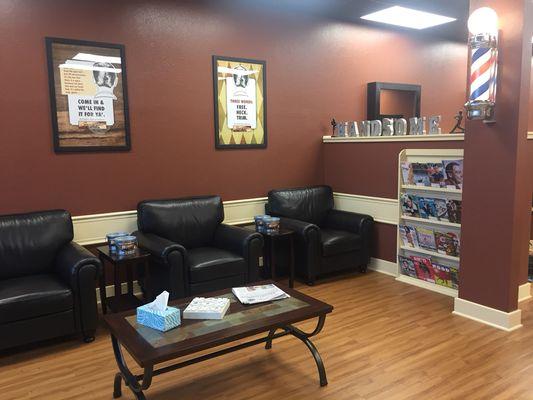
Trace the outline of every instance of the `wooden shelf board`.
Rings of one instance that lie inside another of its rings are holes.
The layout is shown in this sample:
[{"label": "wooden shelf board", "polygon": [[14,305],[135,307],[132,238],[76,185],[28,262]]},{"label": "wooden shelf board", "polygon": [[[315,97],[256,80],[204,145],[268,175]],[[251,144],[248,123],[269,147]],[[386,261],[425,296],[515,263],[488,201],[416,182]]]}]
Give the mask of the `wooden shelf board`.
[{"label": "wooden shelf board", "polygon": [[409,251],[422,254],[428,255],[432,257],[435,257],[452,261],[459,263],[460,259],[459,257],[452,256],[441,254],[440,253],[427,250],[419,248],[415,248],[406,246],[400,246],[400,249],[405,251]]},{"label": "wooden shelf board", "polygon": [[417,223],[431,224],[434,225],[445,226],[459,229],[461,228],[461,224],[449,222],[447,221],[442,221],[430,219],[418,218],[419,217],[403,216],[403,214],[400,218],[406,221],[411,221]]},{"label": "wooden shelf board", "polygon": [[406,185],[402,185],[401,188],[407,190],[415,190],[431,192],[447,193],[458,194],[462,194],[462,189],[456,189],[440,188],[428,186]]},{"label": "wooden shelf board", "polygon": [[425,281],[419,279],[404,275],[399,275],[395,280],[406,283],[439,293],[453,297],[458,297],[458,290],[446,287],[440,285]]},{"label": "wooden shelf board", "polygon": [[445,134],[431,135],[425,134],[427,135],[405,135],[385,136],[347,137],[341,137],[323,136],[323,143],[352,143],[385,142],[402,142],[425,141],[464,141],[464,134]]}]

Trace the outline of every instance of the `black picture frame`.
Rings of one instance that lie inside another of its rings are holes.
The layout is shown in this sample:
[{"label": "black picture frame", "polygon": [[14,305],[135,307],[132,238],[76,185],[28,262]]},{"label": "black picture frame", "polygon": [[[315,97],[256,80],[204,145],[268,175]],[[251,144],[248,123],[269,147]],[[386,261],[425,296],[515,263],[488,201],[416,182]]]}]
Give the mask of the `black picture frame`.
[{"label": "black picture frame", "polygon": [[[129,116],[128,90],[125,46],[121,44],[72,39],[53,37],[45,37],[46,53],[47,61],[51,115],[53,142],[53,146],[56,153],[100,152],[122,152],[131,150],[131,138]],[[121,92],[123,103],[124,127],[124,144],[111,146],[107,145],[97,146],[93,145],[87,146],[61,146],[58,118],[58,113],[56,91],[56,83],[54,70],[53,47],[55,43],[84,47],[98,47],[118,50],[121,58],[121,68],[122,88]]]},{"label": "black picture frame", "polygon": [[[214,110],[214,124],[215,148],[219,150],[228,149],[263,149],[267,148],[268,141],[267,128],[267,84],[266,61],[262,60],[214,55],[213,54],[212,59],[213,96]],[[218,74],[217,67],[218,61],[225,61],[249,64],[255,64],[262,65],[263,71],[263,80],[262,89],[263,101],[262,105],[263,109],[263,117],[262,124],[264,132],[263,138],[263,142],[259,144],[224,144],[220,142],[219,110],[218,103],[219,96],[218,89]]]},{"label": "black picture frame", "polygon": [[390,115],[380,114],[380,98],[381,90],[392,90],[413,92],[415,97],[413,113],[414,117],[420,117],[421,86],[416,84],[406,84],[382,82],[371,82],[367,84],[367,120],[381,120],[384,118],[391,117]]}]

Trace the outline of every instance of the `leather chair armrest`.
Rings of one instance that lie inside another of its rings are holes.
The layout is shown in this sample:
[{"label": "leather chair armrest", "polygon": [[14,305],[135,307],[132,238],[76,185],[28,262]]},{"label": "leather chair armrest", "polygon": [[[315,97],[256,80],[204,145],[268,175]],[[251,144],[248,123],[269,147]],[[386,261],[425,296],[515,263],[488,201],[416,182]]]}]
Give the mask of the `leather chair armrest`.
[{"label": "leather chair armrest", "polygon": [[170,253],[174,251],[178,251],[182,256],[185,261],[187,252],[185,248],[181,245],[159,236],[151,233],[145,233],[137,231],[132,234],[137,237],[139,247],[151,253],[152,256],[156,257],[168,262],[168,257]]},{"label": "leather chair armrest", "polygon": [[246,262],[248,271],[247,276],[247,282],[254,282],[259,280],[259,258],[261,255],[264,242],[262,235],[256,232],[240,227],[225,224],[221,224],[216,228],[213,244],[218,247],[231,251],[242,256]]},{"label": "leather chair armrest", "polygon": [[[84,279],[81,277],[90,277],[93,282],[100,276],[102,269],[101,261],[89,251],[75,242],[71,242],[63,247],[58,254],[55,263],[55,270],[64,282],[68,284],[74,292],[78,292],[80,288],[80,279]],[[80,274],[83,269],[84,273]]]},{"label": "leather chair armrest", "polygon": [[320,229],[317,225],[310,223],[294,219],[284,217],[280,217],[280,223],[282,227],[295,231],[296,234],[302,237],[307,241],[313,233],[319,234]]},{"label": "leather chair armrest", "polygon": [[215,246],[228,250],[229,250],[246,258],[248,255],[248,249],[252,242],[252,241],[256,241],[261,249],[263,246],[263,238],[261,234],[244,228],[224,224],[220,224],[215,232],[214,242]]},{"label": "leather chair armrest", "polygon": [[[132,234],[137,237],[139,247],[149,252],[152,260],[155,265],[166,270],[165,275],[166,286],[172,300],[183,297],[187,295],[188,270],[187,265],[187,251],[184,246],[152,233],[145,233],[137,231]],[[154,293],[156,296],[158,293]]]},{"label": "leather chair armrest", "polygon": [[372,217],[368,215],[344,211],[338,210],[330,210],[326,218],[325,225],[328,228],[346,231],[360,235],[366,238],[370,237],[374,221]]},{"label": "leather chair armrest", "polygon": [[92,341],[98,322],[98,317],[96,301],[96,281],[102,272],[102,265],[99,259],[86,249],[75,242],[71,242],[60,250],[55,261],[55,271],[65,283],[69,285],[74,295],[74,311],[76,327],[81,331],[86,341]]}]

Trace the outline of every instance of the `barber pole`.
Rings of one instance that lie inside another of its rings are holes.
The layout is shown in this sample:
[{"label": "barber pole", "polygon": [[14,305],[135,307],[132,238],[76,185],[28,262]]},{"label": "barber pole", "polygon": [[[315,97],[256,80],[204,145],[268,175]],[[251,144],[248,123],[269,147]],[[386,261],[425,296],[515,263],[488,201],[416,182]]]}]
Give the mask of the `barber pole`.
[{"label": "barber pole", "polygon": [[486,122],[493,122],[496,96],[498,61],[498,39],[497,14],[491,9],[484,7],[473,12],[469,19],[468,23],[469,29],[472,35],[469,40],[470,52],[469,100],[465,106],[467,113],[467,117],[472,120],[483,120]]},{"label": "barber pole", "polygon": [[478,48],[472,49],[471,56],[470,92],[469,102],[482,101],[487,101],[495,104],[497,64],[497,49],[488,47],[480,47]]}]

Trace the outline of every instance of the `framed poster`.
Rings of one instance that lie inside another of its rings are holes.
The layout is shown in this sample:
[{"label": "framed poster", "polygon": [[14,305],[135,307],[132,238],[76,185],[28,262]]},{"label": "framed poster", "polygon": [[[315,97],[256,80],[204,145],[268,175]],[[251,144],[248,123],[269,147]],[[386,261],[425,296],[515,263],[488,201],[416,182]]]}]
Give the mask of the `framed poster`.
[{"label": "framed poster", "polygon": [[46,38],[53,133],[54,152],[120,151],[129,150],[131,146],[130,142],[125,55],[123,45],[56,38]]},{"label": "framed poster", "polygon": [[266,61],[217,56],[213,56],[213,74],[215,118],[215,145],[217,149],[256,148],[267,148],[266,102]]}]

